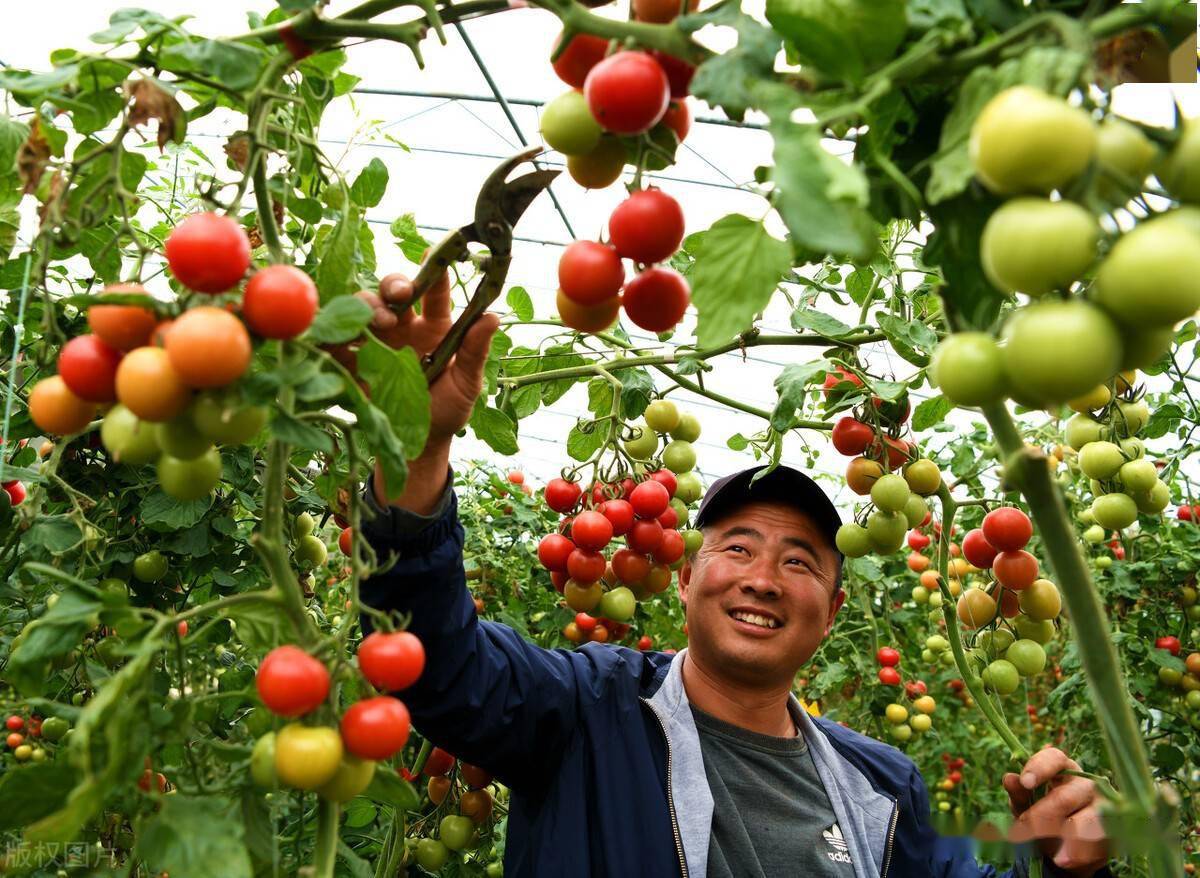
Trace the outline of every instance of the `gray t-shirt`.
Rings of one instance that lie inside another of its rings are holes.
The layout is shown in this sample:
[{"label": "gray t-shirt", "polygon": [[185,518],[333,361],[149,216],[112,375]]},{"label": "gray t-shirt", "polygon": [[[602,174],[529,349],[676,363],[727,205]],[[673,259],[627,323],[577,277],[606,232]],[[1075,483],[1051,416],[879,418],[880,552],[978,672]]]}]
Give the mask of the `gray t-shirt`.
[{"label": "gray t-shirt", "polygon": [[707,778],[715,802],[708,856],[708,878],[776,878],[800,876],[815,878],[847,878],[854,874],[850,853],[803,737],[782,738],[751,732],[708,715],[693,706]]}]

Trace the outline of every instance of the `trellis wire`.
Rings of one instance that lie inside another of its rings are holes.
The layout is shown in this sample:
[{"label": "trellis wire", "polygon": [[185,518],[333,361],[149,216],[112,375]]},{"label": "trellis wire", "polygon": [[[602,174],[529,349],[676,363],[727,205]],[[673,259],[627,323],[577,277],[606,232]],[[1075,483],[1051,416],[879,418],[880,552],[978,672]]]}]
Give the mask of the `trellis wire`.
[{"label": "trellis wire", "polygon": [[[17,320],[14,326],[14,339],[13,354],[10,362],[2,427],[0,434],[0,448],[7,445],[13,404],[16,394],[17,361],[20,351],[24,328],[23,322],[28,293],[33,260],[33,255],[31,251],[24,270],[19,300]],[[0,451],[0,480],[3,480],[4,469],[6,465],[6,455]]]}]

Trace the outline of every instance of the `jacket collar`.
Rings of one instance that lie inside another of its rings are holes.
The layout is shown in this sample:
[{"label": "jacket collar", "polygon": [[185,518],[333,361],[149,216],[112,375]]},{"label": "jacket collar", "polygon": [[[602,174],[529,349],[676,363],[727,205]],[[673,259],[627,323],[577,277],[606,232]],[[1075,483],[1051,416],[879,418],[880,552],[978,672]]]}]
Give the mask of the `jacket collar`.
[{"label": "jacket collar", "polygon": [[[704,876],[707,872],[707,858],[714,804],[705,773],[699,738],[682,679],[682,666],[687,652],[686,648],[675,655],[658,689],[645,701],[662,722],[669,754],[669,795],[673,804],[689,876]],[[863,774],[834,748],[826,734],[812,719],[794,696],[789,696],[789,708],[809,748],[816,768],[849,847],[857,878],[870,878],[881,874],[895,804],[892,798],[877,791]]]}]

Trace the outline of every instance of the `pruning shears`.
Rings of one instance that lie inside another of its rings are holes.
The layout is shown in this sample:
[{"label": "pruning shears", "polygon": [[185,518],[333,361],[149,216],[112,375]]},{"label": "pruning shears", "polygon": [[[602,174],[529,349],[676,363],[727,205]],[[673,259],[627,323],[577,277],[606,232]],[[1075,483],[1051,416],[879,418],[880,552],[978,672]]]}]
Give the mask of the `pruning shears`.
[{"label": "pruning shears", "polygon": [[430,251],[413,283],[413,294],[409,306],[420,299],[450,265],[470,259],[469,243],[483,244],[488,250],[482,261],[483,276],[466,307],[436,349],[423,359],[424,373],[429,384],[437,378],[460,345],[465,334],[501,293],[512,256],[513,228],[531,203],[560,174],[558,170],[539,169],[508,180],[509,175],[521,164],[534,158],[543,149],[539,146],[529,148],[505,160],[488,176],[477,197],[473,221],[449,233]]}]

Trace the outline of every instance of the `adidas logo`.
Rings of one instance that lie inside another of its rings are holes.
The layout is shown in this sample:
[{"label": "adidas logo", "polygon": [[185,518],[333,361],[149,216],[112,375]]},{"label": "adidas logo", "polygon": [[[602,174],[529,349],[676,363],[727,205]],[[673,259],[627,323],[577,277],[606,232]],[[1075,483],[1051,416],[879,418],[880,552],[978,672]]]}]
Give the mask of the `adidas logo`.
[{"label": "adidas logo", "polygon": [[850,865],[852,861],[848,853],[848,845],[836,821],[827,829],[822,832],[822,836],[831,849],[825,852],[831,861]]}]

